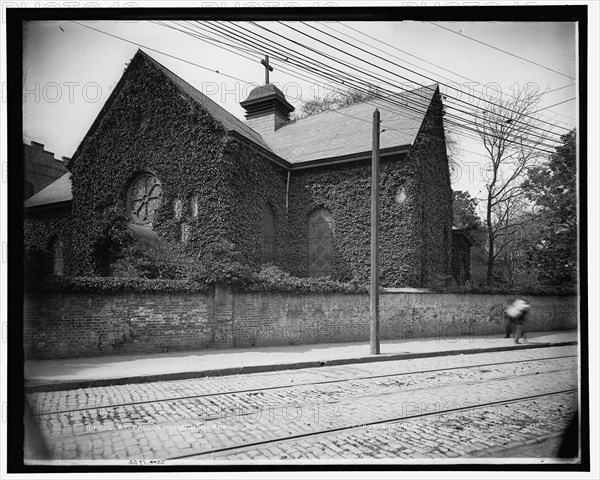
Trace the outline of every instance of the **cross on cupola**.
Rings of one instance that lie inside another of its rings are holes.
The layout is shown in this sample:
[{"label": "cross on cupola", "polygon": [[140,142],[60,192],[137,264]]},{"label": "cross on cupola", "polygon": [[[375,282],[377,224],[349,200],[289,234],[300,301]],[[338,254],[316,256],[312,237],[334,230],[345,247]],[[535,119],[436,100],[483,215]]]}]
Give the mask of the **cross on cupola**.
[{"label": "cross on cupola", "polygon": [[265,55],[264,60],[261,60],[261,64],[265,67],[265,85],[269,84],[269,71],[273,71],[273,67],[271,67],[269,63],[269,59],[268,55]]},{"label": "cross on cupola", "polygon": [[269,81],[269,72],[274,70],[269,63],[269,58],[266,54],[260,62],[265,67],[265,84],[257,86],[250,91],[247,98],[239,104],[245,109],[247,123],[251,128],[261,135],[266,135],[275,131],[282,126],[290,121],[289,114],[294,110],[294,106],[287,101],[283,92]]}]

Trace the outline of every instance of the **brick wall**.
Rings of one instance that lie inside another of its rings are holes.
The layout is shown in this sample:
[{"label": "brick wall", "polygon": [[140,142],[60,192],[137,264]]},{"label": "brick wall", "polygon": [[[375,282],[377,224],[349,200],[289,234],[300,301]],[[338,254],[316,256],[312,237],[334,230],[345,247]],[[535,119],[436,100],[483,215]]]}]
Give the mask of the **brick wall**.
[{"label": "brick wall", "polygon": [[31,191],[26,193],[26,198],[36,193],[68,172],[66,165],[69,159],[63,156],[62,160],[54,158],[54,153],[46,151],[43,144],[32,141],[30,145],[23,144],[23,152],[25,165],[24,172],[24,181],[30,183],[32,187]]},{"label": "brick wall", "polygon": [[[40,294],[26,296],[24,304],[24,325],[25,353],[27,358],[58,358],[99,355],[238,347],[360,341],[369,341],[369,299],[367,294],[232,294],[229,290],[217,288],[214,295],[184,293],[122,294],[105,295],[87,294]],[[487,335],[492,342],[504,333],[503,310],[513,298],[499,295],[464,295],[409,293],[387,293],[380,296],[381,339],[451,340],[464,335]],[[573,329],[577,328],[577,303],[575,297],[524,297],[533,307],[524,329],[529,332]]]},{"label": "brick wall", "polygon": [[231,339],[226,322],[216,323],[212,296],[197,294],[131,294],[109,295],[61,293],[57,294],[41,294],[26,296],[24,303],[24,340],[25,356],[32,358],[55,358],[143,352],[160,352],[218,347],[231,344]]},{"label": "brick wall", "polygon": [[[234,346],[278,345],[331,342],[369,341],[369,298],[367,294],[309,294],[301,295],[279,294],[236,294],[234,301]],[[443,338],[450,339],[465,335],[486,335],[496,339],[504,334],[504,309],[515,298],[499,295],[468,295],[405,293],[390,293],[380,295],[381,339],[426,339]],[[528,331],[545,331],[571,329],[577,328],[577,310],[576,299],[570,297],[522,296],[533,306],[524,329]]]}]

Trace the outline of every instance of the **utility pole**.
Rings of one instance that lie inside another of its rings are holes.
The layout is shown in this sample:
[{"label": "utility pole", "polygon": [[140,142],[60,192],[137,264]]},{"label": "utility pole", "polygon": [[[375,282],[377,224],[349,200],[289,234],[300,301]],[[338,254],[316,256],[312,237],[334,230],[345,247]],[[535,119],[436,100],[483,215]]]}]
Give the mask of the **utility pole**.
[{"label": "utility pole", "polygon": [[379,241],[378,237],[379,227],[379,161],[380,139],[380,114],[378,109],[374,110],[373,117],[372,144],[372,190],[371,205],[371,274],[370,297],[370,354],[375,355],[380,354],[379,323]]}]

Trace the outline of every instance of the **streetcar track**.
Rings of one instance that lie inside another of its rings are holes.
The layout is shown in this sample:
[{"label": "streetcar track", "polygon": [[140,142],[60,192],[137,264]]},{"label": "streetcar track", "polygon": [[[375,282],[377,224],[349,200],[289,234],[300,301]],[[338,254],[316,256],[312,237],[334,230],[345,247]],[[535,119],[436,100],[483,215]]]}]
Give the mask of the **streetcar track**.
[{"label": "streetcar track", "polygon": [[[482,383],[494,382],[499,381],[503,381],[515,378],[514,376],[506,376],[490,379],[464,382],[460,385],[470,386]],[[351,400],[362,399],[375,396],[378,397],[397,395],[399,391],[391,391],[387,392],[380,392],[363,395],[354,395]],[[426,387],[416,388],[405,390],[406,393],[419,392],[425,390],[431,390],[431,385]],[[202,419],[206,422],[212,421],[222,420],[223,416],[222,414],[217,416],[209,417]],[[291,404],[298,408],[312,404],[312,402],[305,403],[295,402]],[[324,404],[335,404],[340,403],[340,400],[327,400],[320,403]],[[186,423],[190,419],[183,419],[175,422],[162,422],[166,424]],[[569,370],[567,369],[562,369],[545,372],[543,374],[549,374]],[[252,416],[255,413],[237,413],[238,417]],[[519,377],[532,376],[539,374],[537,373],[519,375]],[[289,404],[282,405],[276,405],[275,408],[280,408],[291,405]],[[449,385],[444,385],[443,386],[439,386],[436,388],[442,388]]]},{"label": "streetcar track", "polygon": [[252,392],[258,392],[281,389],[286,389],[314,385],[330,384],[382,378],[396,377],[454,370],[461,370],[492,366],[539,362],[550,360],[563,359],[577,357],[579,355],[565,355],[563,356],[557,356],[531,359],[507,361],[454,367],[449,367],[425,370],[419,370],[408,372],[366,376],[332,380],[325,380],[314,382],[308,382],[290,385],[280,385],[258,388],[201,394],[140,401],[96,406],[91,406],[80,408],[47,412],[34,412],[34,416],[39,417],[44,416],[66,414],[91,410],[110,409],[129,406],[179,401],[197,398],[211,397],[240,394]]},{"label": "streetcar track", "polygon": [[451,413],[471,410],[475,408],[480,408],[497,405],[511,404],[534,399],[556,395],[573,393],[577,393],[577,388],[563,390],[526,396],[505,400],[500,400],[462,407],[453,408],[414,415],[405,416],[371,422],[364,422],[348,426],[325,429],[296,435],[286,436],[245,444],[195,452],[193,453],[165,458],[165,460],[177,460],[194,457],[198,457],[218,453],[249,449],[271,444],[292,441],[299,439],[339,432],[347,431],[355,428],[359,428],[385,424],[396,424],[411,419],[425,418],[434,415],[441,415]]},{"label": "streetcar track", "polygon": [[[51,437],[55,440],[65,437],[83,437],[111,432],[111,430],[103,431],[92,431],[69,434],[57,435]],[[499,377],[491,379],[463,382],[462,385],[474,385],[484,383],[504,381],[516,378],[512,375]],[[362,399],[375,396],[378,397],[397,395],[399,391],[390,391],[388,392],[380,392],[363,395],[354,395],[351,400]],[[193,418],[189,417],[177,420],[165,422],[157,422],[153,424],[160,426],[186,424]],[[207,417],[202,419],[203,423],[207,424],[214,421],[223,420],[223,411],[220,414],[212,417]],[[405,391],[411,395],[415,392],[432,389],[431,385],[425,387],[409,389]],[[238,413],[236,415],[234,410],[234,414],[239,421],[243,417],[253,416],[255,413]],[[313,402],[293,403],[294,407],[299,408],[312,404]],[[543,372],[542,375],[555,373],[568,370],[568,368]],[[337,404],[342,402],[340,400],[322,401],[322,405],[329,404]],[[522,374],[518,377],[533,376],[538,375],[539,371],[535,373]],[[282,408],[290,405],[289,403],[284,405],[274,405],[275,408]],[[441,388],[449,386],[454,386],[454,384],[436,387]],[[149,425],[154,423],[148,422]],[[369,426],[369,423],[364,424]]]}]

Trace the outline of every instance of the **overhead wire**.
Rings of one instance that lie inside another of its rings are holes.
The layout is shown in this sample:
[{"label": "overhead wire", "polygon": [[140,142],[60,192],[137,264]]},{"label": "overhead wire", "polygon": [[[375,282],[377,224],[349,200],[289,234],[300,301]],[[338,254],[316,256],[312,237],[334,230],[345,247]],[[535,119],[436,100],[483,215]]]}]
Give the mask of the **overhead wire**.
[{"label": "overhead wire", "polygon": [[[454,124],[464,128],[466,127],[467,129],[466,125],[460,123],[455,120],[456,121],[453,121]],[[454,118],[456,118],[460,120],[467,120],[462,117],[454,115]],[[476,131],[471,128],[470,131],[477,133]],[[327,66],[323,66],[324,70],[325,69],[329,68]],[[261,37],[261,40],[267,40],[263,37]],[[243,30],[247,30],[247,33],[252,33],[246,29]],[[453,116],[451,113],[450,116]],[[356,87],[359,88],[361,87]],[[346,83],[348,83],[347,81]],[[393,83],[392,85],[394,85]],[[550,148],[552,148],[551,146]],[[239,37],[238,38],[239,40]],[[286,59],[287,61],[287,58]]]},{"label": "overhead wire", "polygon": [[[558,139],[554,140],[552,138],[542,137],[539,135],[533,134],[533,135],[543,139],[544,140],[559,142],[559,140]],[[465,121],[468,120],[464,118],[459,116],[454,115],[455,118]],[[461,126],[465,129],[465,125],[458,122],[454,121],[455,124]],[[387,83],[393,86],[399,86],[394,83],[386,82]],[[270,32],[272,31],[268,29],[259,25],[258,26]],[[287,27],[297,31],[298,30],[293,28],[288,25],[284,25],[287,26]],[[473,114],[472,112],[462,112],[466,113],[470,115],[474,115]],[[318,53],[323,53],[314,49],[310,49]],[[487,119],[484,119],[475,115],[476,118],[482,119],[487,121]],[[300,43],[293,41],[295,40],[288,40],[294,43],[298,44]],[[399,87],[403,89],[403,90],[407,90],[401,86]],[[314,39],[315,38],[310,36],[306,34],[304,34],[306,35]],[[528,127],[531,128],[531,125],[527,124]],[[352,68],[356,68],[356,67],[352,65]],[[457,109],[457,106],[452,108]],[[515,119],[510,119],[511,122]],[[452,114],[449,114],[449,116],[453,116]],[[548,133],[552,133],[554,132],[550,132],[546,131]],[[328,56],[327,54],[323,54],[323,55]],[[339,59],[335,59],[335,60],[340,61]],[[535,127],[533,128],[538,128],[539,130],[539,127]],[[281,36],[282,35],[276,34],[277,35]],[[256,22],[252,22],[250,23],[254,23]],[[407,77],[403,77],[401,78],[405,78]],[[381,80],[381,78],[378,79]],[[473,129],[470,130],[473,131]],[[532,133],[528,134],[531,135],[531,134]],[[552,146],[549,147],[552,148]],[[311,47],[306,47],[309,48]],[[519,122],[522,123],[524,122]]]},{"label": "overhead wire", "polygon": [[531,113],[532,114],[542,111],[555,106],[566,103],[572,101],[576,100],[576,96],[572,98],[568,99],[554,104],[547,107],[542,108]]},{"label": "overhead wire", "polygon": [[[78,25],[122,41],[144,48],[194,66],[232,79],[240,81],[246,84],[252,84],[252,83],[238,77],[222,72],[217,69],[212,69],[180,57],[148,46],[102,30],[78,22],[74,22]],[[474,152],[461,148],[461,150],[486,158],[486,156],[476,152]],[[363,119],[349,115],[346,115],[357,119],[363,122]],[[333,112],[344,115],[343,113],[333,109]]]},{"label": "overhead wire", "polygon": [[429,23],[437,27],[445,30],[478,43],[486,46],[514,57],[532,64],[538,66],[547,70],[571,79],[576,80],[576,77],[574,77],[548,67],[542,64],[538,63],[526,58],[505,50],[472,37],[454,31],[437,23],[429,21]]},{"label": "overhead wire", "polygon": [[[465,125],[460,123],[461,122],[454,121],[455,124],[461,127],[466,128],[470,128]],[[258,25],[259,27],[268,31],[271,31],[265,27]],[[467,120],[462,117],[456,117],[455,115],[455,118],[457,118],[460,120]],[[297,44],[300,43],[293,40],[291,40],[287,39],[293,43]],[[554,140],[550,138],[547,140],[559,142],[559,140]],[[268,41],[269,40],[264,37],[260,37],[263,39],[261,40],[266,40]],[[478,132],[476,131],[471,128],[470,130],[476,133]],[[552,146],[546,145],[547,147],[552,148],[554,147]],[[352,68],[356,68],[357,67],[351,66]],[[293,29],[293,27],[289,27],[287,24],[288,27]],[[282,36],[279,34],[275,34],[280,36]],[[322,67],[325,68],[327,68],[327,66]],[[397,85],[392,84],[392,85],[397,86]],[[250,23],[254,23],[256,22],[252,22]],[[551,133],[553,132],[549,132],[547,133]],[[335,59],[338,60],[339,62],[339,59]],[[471,114],[470,112],[467,113]],[[316,49],[311,49],[314,50]]]},{"label": "overhead wire", "polygon": [[[452,120],[447,120],[449,123],[459,127],[468,129],[471,132],[478,135],[477,130],[469,127],[456,121]],[[533,147],[539,150],[549,154],[554,153],[547,150],[543,150],[538,147]],[[522,145],[520,142],[509,140],[507,140],[507,143],[512,143]],[[250,45],[254,45],[254,43],[247,39],[243,39]],[[215,27],[214,22],[209,22],[212,24],[208,27]],[[478,140],[476,136],[472,136],[471,138]],[[273,56],[273,52],[270,49],[269,53]],[[262,43],[260,47],[265,47]],[[221,28],[224,28],[224,25],[221,25]],[[240,38],[238,35],[238,41]],[[286,60],[290,60],[287,57]],[[552,146],[548,148],[553,148]],[[206,23],[208,22],[203,22]]]},{"label": "overhead wire", "polygon": [[[183,30],[159,21],[153,21],[153,23],[167,27],[185,34],[192,35],[193,37],[201,39],[213,45],[224,49],[230,52],[251,60],[254,61],[254,58],[240,53],[232,48],[248,52],[250,50],[243,47],[222,42],[215,42],[208,37],[189,30],[190,29]],[[342,112],[338,110],[331,110],[332,112],[371,124],[371,121]],[[383,124],[387,130],[396,131],[400,133],[408,134],[409,132]],[[297,100],[301,100],[301,98],[290,96],[290,98]],[[313,79],[308,77],[304,77],[307,81],[312,81]],[[249,82],[244,82],[247,84],[253,84]],[[291,74],[296,75],[293,71]],[[393,110],[387,110],[391,112]]]},{"label": "overhead wire", "polygon": [[[405,110],[408,109],[421,115],[422,115],[422,110],[416,110],[412,107],[406,103],[399,103],[392,98],[388,96],[384,96],[380,94],[375,94],[375,96],[387,101],[387,103],[391,103],[401,107]],[[360,86],[354,84],[346,78],[346,80],[341,82],[343,85],[347,86],[349,85],[358,90],[364,93],[368,93],[368,90],[366,90]],[[269,50],[269,54],[273,58],[278,58],[277,54],[276,54],[271,50]],[[319,73],[319,72],[304,65],[303,64],[303,68],[308,69],[314,72]],[[329,80],[331,80],[331,75],[326,75],[326,76],[321,73],[321,76],[323,76]],[[289,64],[289,58],[287,57],[285,59]],[[394,94],[388,91],[388,93],[392,94],[397,96],[399,94]],[[365,103],[369,103],[369,99],[363,102]],[[393,112],[395,110],[388,110],[389,112]],[[478,139],[474,136],[470,138]],[[380,108],[382,108],[380,105],[376,105]],[[252,42],[247,43],[252,45]],[[457,121],[453,123],[458,124]],[[402,100],[406,100],[404,97]],[[259,51],[257,48],[257,53]],[[382,89],[380,90],[386,91]]]},{"label": "overhead wire", "polygon": [[[238,50],[249,52],[252,50],[237,45],[227,44],[223,42],[216,42],[211,38],[196,32],[195,30],[187,28],[183,30],[159,21],[155,21],[154,23],[173,29],[185,34],[190,35],[208,42],[208,43],[244,57],[245,58],[254,61],[254,58],[247,55],[243,55],[239,54]],[[372,121],[342,112],[341,109],[331,110],[331,112],[366,123],[370,125]],[[487,159],[487,157],[481,153],[470,150],[463,147],[459,147],[461,151],[466,152],[479,157]],[[410,133],[404,130],[392,127],[382,122],[382,125],[386,130],[395,131],[406,134]],[[280,65],[277,69],[282,69],[289,72],[290,70]],[[301,100],[301,98],[292,96],[291,98],[297,100]],[[384,111],[393,111],[391,110],[381,109]],[[249,82],[244,82],[247,84],[252,84]],[[446,141],[442,143],[446,146]],[[312,78],[307,78],[311,81],[312,81]],[[235,47],[235,51],[231,49]],[[291,74],[297,75],[295,72]],[[230,48],[225,48],[225,45]],[[302,77],[305,79],[308,77]]]},{"label": "overhead wire", "polygon": [[[239,34],[235,35],[235,40],[245,42],[247,45],[254,46],[255,41],[262,40],[261,47],[265,48],[264,41],[271,41],[261,36],[259,39],[249,40],[246,35],[254,33],[247,29],[243,29],[246,36],[244,38]],[[448,123],[452,124],[460,128],[466,129],[474,134],[478,135],[477,130],[464,124],[460,123],[460,121],[447,119]],[[226,28],[231,28],[229,24],[226,25],[222,24],[215,26],[215,22],[202,22],[212,29],[219,27],[221,32],[228,30]],[[512,143],[521,145],[519,142],[508,140],[508,143]],[[460,120],[465,120],[463,117],[455,117]],[[271,50],[268,52],[272,55],[274,51]],[[553,153],[546,150],[543,153]],[[324,70],[328,68],[327,66],[323,66]],[[232,38],[230,32],[228,38]],[[554,148],[551,146],[546,146],[549,148]],[[290,60],[286,56],[286,60]],[[289,55],[289,54],[286,50],[286,54]],[[537,147],[540,151],[539,147]]]},{"label": "overhead wire", "polygon": [[[360,34],[380,44],[384,45],[397,51],[417,59],[423,62],[445,71],[479,86],[480,82],[441,66],[435,64],[423,58],[413,54],[394,45],[387,43],[379,38],[374,37],[353,27],[346,23],[336,22],[344,27]],[[389,53],[373,45],[367,43],[352,36],[333,28],[329,23],[317,22],[327,28],[358,42],[368,46],[388,55]],[[572,83],[551,90],[547,90],[536,96],[540,96],[555,92],[563,89],[576,86],[576,84]],[[408,63],[429,73],[440,76],[440,75],[433,72],[406,60],[395,57],[399,60]],[[573,120],[573,118],[555,111],[551,113]],[[456,81],[442,75],[441,77],[452,82]],[[510,95],[501,92],[502,95],[507,97]],[[568,125],[566,122],[558,122]]]},{"label": "overhead wire", "polygon": [[[302,20],[301,23],[316,31],[326,35],[349,46],[357,49],[364,53],[370,54],[380,60],[385,61],[395,66],[403,69],[427,79],[443,85],[449,88],[459,91],[461,91],[455,87],[453,87],[433,78],[429,77],[390,60],[380,56],[358,46],[352,45],[330,33],[324,32],[316,27]],[[295,28],[290,25],[279,22],[287,27],[312,39],[318,41],[315,37]],[[449,96],[460,102],[481,110],[483,109],[463,100],[447,94]],[[374,64],[355,55],[345,52],[347,54],[370,65],[375,66]],[[486,103],[494,105],[494,103],[480,97],[473,95],[473,97]],[[340,49],[327,43],[326,44],[330,47],[341,52],[344,52]],[[510,109],[505,106],[502,106],[503,109],[516,113],[520,113]],[[543,123],[550,123],[539,119],[537,120]],[[389,71],[381,67],[377,67],[385,71]],[[402,78],[407,78],[402,76],[398,75]],[[507,119],[511,117],[505,116]],[[554,128],[555,124],[551,124]]]}]

